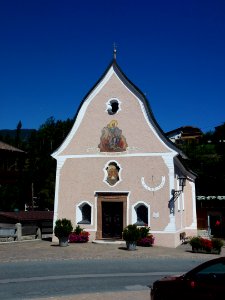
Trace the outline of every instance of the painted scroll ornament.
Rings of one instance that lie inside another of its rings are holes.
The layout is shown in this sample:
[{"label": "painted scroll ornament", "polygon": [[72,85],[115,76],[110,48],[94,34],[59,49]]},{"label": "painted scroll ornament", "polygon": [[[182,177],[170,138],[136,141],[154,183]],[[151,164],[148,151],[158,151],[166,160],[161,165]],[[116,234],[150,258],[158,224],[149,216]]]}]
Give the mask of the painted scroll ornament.
[{"label": "painted scroll ornament", "polygon": [[164,186],[165,182],[165,176],[162,176],[162,179],[160,185],[159,185],[155,187],[151,187],[146,184],[145,181],[144,177],[141,178],[141,182],[143,187],[147,190],[152,191],[156,191],[160,189]]}]

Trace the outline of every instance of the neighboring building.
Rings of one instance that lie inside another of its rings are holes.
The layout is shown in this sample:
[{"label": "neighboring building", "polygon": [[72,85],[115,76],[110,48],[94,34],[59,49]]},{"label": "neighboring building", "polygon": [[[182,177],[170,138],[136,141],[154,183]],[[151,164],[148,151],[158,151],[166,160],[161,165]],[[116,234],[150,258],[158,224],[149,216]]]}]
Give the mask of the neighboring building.
[{"label": "neighboring building", "polygon": [[[8,228],[13,225],[20,223],[22,227],[22,235],[24,236],[36,234],[35,235],[41,235],[42,238],[51,237],[52,237],[53,229],[53,212],[51,211],[19,211],[17,212],[0,212],[0,229]],[[38,234],[38,230],[41,232]]]},{"label": "neighboring building", "polygon": [[198,128],[190,126],[184,126],[173,130],[166,133],[167,137],[173,142],[178,144],[187,143],[197,142],[197,144],[202,137],[203,136],[203,132]]},{"label": "neighboring building", "polygon": [[209,234],[214,236],[216,237],[220,237],[224,238],[225,236],[225,196],[197,196],[196,206],[197,212],[197,221],[198,229],[205,230],[207,230]]},{"label": "neighboring building", "polygon": [[[73,222],[73,226],[79,225],[91,233],[90,240],[96,240],[121,239],[123,228],[129,224],[136,224],[140,226],[149,226],[156,239],[155,243],[162,246],[177,247],[181,242],[180,236],[185,231],[187,236],[197,234],[195,187],[195,174],[185,169],[178,156],[185,156],[166,136],[157,123],[144,95],[126,76],[122,71],[114,58],[112,62],[103,75],[82,102],[72,129],[63,143],[52,155],[57,161],[54,214],[54,223],[59,218],[68,218]],[[187,183],[181,191],[179,186],[179,178],[185,178]],[[53,241],[58,239],[54,236]]]},{"label": "neighboring building", "polygon": [[216,134],[218,138],[223,139],[225,139],[225,122],[221,125],[219,125],[215,127],[215,134]]}]

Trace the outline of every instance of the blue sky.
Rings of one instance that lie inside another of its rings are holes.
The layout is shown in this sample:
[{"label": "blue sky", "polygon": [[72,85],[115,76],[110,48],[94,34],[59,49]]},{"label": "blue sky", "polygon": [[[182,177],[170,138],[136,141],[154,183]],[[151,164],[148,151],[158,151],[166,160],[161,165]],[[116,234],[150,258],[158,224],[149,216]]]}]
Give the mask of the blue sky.
[{"label": "blue sky", "polygon": [[81,101],[107,68],[113,57],[113,43],[117,43],[117,62],[129,79],[145,93],[155,116],[161,128],[166,132],[181,126],[189,125],[198,127],[206,132],[225,122],[225,0],[83,0],[0,0],[0,129],[15,129],[21,119],[22,128],[39,128],[51,115],[57,120],[65,120],[74,116]]}]

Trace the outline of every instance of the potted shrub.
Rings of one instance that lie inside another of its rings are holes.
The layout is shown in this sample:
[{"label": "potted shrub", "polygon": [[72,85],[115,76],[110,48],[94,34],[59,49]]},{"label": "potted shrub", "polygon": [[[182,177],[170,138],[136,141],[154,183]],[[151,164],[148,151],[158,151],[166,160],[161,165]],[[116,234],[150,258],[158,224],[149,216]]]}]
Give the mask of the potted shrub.
[{"label": "potted shrub", "polygon": [[55,236],[59,239],[59,245],[62,246],[68,246],[68,239],[70,234],[73,230],[73,227],[71,221],[65,218],[61,218],[63,219],[58,219],[55,223],[54,232]]},{"label": "potted shrub", "polygon": [[130,250],[134,250],[136,249],[137,241],[139,240],[140,236],[140,231],[136,225],[135,224],[131,224],[124,228],[124,229],[122,234],[123,238],[126,242],[127,249]]},{"label": "potted shrub", "polygon": [[199,236],[195,236],[197,237],[192,237],[189,242],[192,247],[192,251],[195,252],[196,252],[203,247],[202,246],[201,240]]},{"label": "potted shrub", "polygon": [[217,238],[215,238],[209,239],[198,236],[196,237],[191,238],[190,242],[189,242],[192,247],[192,251],[194,252],[215,253],[220,254],[222,248],[224,244],[222,240]]},{"label": "potted shrub", "polygon": [[224,245],[224,243],[221,239],[217,238],[212,238],[212,246],[214,250],[218,252],[219,255],[221,253],[221,249]]}]

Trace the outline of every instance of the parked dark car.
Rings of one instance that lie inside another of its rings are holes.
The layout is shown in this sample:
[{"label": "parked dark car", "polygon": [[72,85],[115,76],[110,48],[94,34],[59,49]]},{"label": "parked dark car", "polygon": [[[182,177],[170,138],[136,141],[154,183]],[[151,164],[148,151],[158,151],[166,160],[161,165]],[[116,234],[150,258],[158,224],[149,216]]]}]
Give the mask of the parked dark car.
[{"label": "parked dark car", "polygon": [[176,276],[168,276],[154,282],[151,288],[151,300],[181,299],[182,300],[188,299],[189,300],[202,300],[200,299],[208,300],[225,299],[225,257],[221,257],[204,262],[186,273],[182,275]]}]

